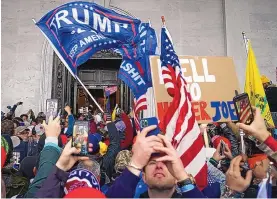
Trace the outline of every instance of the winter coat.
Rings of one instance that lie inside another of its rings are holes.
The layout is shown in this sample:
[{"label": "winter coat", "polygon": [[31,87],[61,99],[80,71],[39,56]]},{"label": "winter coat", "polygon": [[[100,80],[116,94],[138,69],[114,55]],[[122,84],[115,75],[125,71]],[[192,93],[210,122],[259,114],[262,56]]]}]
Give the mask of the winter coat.
[{"label": "winter coat", "polygon": [[56,144],[52,143],[46,143],[43,149],[40,154],[39,160],[39,164],[37,173],[33,181],[30,185],[27,192],[24,197],[27,198],[33,198],[37,192],[42,186],[44,182],[49,175],[52,171],[55,166],[56,163],[60,156],[61,152],[61,150]]}]

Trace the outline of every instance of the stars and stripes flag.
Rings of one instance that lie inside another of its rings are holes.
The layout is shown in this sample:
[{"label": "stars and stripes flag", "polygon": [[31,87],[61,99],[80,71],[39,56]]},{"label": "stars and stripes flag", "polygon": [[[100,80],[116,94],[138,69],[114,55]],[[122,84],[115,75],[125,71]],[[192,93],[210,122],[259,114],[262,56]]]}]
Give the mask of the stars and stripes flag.
[{"label": "stars and stripes flag", "polygon": [[198,124],[195,118],[195,115],[192,109],[190,93],[187,90],[187,84],[182,74],[178,57],[175,52],[170,34],[164,25],[161,32],[161,53],[160,57],[162,70],[162,75],[168,94],[174,98],[164,118],[160,118],[160,127],[167,137],[171,140],[173,145],[176,149],[183,163],[186,172],[192,174],[195,178],[198,188],[204,188],[207,184],[207,172],[206,157],[204,143]]},{"label": "stars and stripes flag", "polygon": [[142,94],[144,95],[141,95],[138,99],[134,98],[134,118],[136,130],[140,130],[140,123],[138,117],[139,112],[143,110],[146,110],[147,108],[147,103],[146,94]]},{"label": "stars and stripes flag", "polygon": [[240,103],[239,110],[239,117],[241,122],[243,123],[247,123],[249,119],[250,120],[254,118],[251,118],[252,113],[251,110],[251,106],[249,101],[248,98],[239,102]]}]

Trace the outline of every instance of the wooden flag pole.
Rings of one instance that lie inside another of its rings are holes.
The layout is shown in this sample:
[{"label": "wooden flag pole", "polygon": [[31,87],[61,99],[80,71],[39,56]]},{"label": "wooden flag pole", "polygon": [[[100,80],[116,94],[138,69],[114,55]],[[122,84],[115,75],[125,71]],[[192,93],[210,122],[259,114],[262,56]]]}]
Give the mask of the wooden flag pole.
[{"label": "wooden flag pole", "polygon": [[203,132],[204,141],[206,148],[209,148],[209,141],[207,131],[207,124],[202,124],[201,123],[200,128],[202,128]]},{"label": "wooden flag pole", "polygon": [[164,27],[165,25],[165,17],[163,16],[161,16],[162,21],[163,25]]},{"label": "wooden flag pole", "polygon": [[79,78],[77,75],[75,76],[76,78],[87,93],[97,106],[102,113],[104,113],[104,111],[103,110],[94,98],[86,87],[83,83]]}]

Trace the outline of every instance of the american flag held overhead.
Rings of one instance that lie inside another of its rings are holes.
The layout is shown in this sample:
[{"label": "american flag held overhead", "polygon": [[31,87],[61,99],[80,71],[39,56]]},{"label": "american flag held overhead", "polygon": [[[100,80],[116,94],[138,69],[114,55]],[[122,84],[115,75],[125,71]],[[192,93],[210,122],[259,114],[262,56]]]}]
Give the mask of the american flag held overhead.
[{"label": "american flag held overhead", "polygon": [[173,47],[172,39],[164,24],[161,31],[161,57],[160,55],[162,70],[162,75],[168,94],[174,98],[165,116],[161,122],[161,127],[163,131],[170,140],[180,156],[186,170],[187,170],[194,175],[199,186],[205,187],[208,179],[203,176],[207,176],[207,166],[205,160],[205,151],[204,142],[191,105],[191,97],[187,90],[186,85],[187,84],[182,73],[178,57]]}]

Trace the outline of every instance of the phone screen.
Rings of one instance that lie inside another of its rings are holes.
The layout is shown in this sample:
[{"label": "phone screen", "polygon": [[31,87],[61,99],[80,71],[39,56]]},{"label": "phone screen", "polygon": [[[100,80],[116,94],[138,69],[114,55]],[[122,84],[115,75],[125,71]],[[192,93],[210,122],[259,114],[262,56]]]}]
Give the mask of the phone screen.
[{"label": "phone screen", "polygon": [[234,98],[234,102],[237,114],[240,122],[248,125],[251,124],[254,119],[254,116],[252,112],[250,101],[248,96],[249,95],[245,93],[240,95]]},{"label": "phone screen", "polygon": [[72,139],[72,147],[77,147],[75,148],[81,149],[81,151],[79,155],[84,156],[88,155],[88,134],[89,130],[88,125],[89,125],[87,121],[76,121],[74,127],[74,129]]},{"label": "phone screen", "polygon": [[46,102],[46,123],[48,123],[49,119],[49,118],[52,114],[53,117],[56,117],[58,112],[58,100],[56,99],[48,99]]}]

